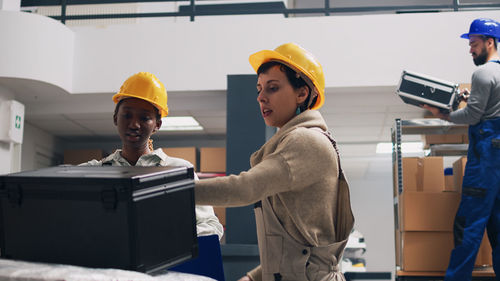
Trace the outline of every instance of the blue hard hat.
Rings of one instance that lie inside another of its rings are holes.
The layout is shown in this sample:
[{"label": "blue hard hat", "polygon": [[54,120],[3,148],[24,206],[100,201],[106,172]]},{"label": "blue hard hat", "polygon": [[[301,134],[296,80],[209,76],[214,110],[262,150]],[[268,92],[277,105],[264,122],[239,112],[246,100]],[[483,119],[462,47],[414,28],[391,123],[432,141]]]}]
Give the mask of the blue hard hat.
[{"label": "blue hard hat", "polygon": [[471,35],[481,35],[493,37],[498,38],[500,38],[500,23],[494,20],[486,18],[478,18],[480,19],[476,19],[471,23],[469,33],[461,34],[461,38],[469,39],[470,34]]}]

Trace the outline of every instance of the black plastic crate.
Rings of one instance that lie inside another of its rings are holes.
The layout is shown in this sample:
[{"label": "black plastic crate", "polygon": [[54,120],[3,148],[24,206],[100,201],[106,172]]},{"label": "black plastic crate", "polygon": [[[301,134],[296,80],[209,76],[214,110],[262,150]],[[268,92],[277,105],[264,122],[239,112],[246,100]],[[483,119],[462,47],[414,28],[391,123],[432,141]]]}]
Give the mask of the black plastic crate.
[{"label": "black plastic crate", "polygon": [[194,173],[192,168],[180,167],[95,167],[61,166],[0,176],[0,250],[2,258],[40,262],[65,264],[101,268],[116,268],[151,273],[173,266],[197,256],[198,250],[196,227],[194,192]]},{"label": "black plastic crate", "polygon": [[441,112],[448,113],[457,109],[459,102],[459,86],[458,84],[445,81],[421,74],[408,71],[403,71],[398,87],[396,92],[405,103],[417,106],[420,106],[425,104],[439,108]]}]

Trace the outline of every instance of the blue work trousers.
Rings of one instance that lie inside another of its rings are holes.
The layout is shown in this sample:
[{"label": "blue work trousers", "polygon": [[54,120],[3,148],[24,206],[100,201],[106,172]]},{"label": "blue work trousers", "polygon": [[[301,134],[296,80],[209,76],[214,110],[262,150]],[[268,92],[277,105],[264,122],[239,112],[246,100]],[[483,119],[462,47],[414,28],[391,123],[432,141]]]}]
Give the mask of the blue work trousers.
[{"label": "blue work trousers", "polygon": [[495,280],[500,280],[500,250],[498,241],[500,241],[500,124],[500,118],[485,120],[469,128],[469,142],[468,157],[464,174],[462,189],[462,198],[454,222],[454,237],[455,247],[451,253],[450,262],[445,277],[445,281],[470,281],[477,253],[486,227],[492,248],[493,264],[494,270],[497,276]]}]

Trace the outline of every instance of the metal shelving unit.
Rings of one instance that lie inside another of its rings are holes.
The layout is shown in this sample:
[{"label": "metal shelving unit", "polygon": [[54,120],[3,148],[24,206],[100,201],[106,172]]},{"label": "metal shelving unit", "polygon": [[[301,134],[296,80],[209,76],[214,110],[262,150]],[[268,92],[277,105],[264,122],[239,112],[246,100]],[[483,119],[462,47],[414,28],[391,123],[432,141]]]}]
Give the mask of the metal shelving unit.
[{"label": "metal shelving unit", "polygon": [[[466,134],[468,129],[468,125],[456,124],[440,119],[432,119],[426,118],[424,119],[416,119],[406,120],[396,119],[395,123],[391,129],[391,136],[393,147],[393,162],[396,163],[397,180],[396,184],[397,184],[396,190],[398,191],[395,196],[401,193],[403,189],[402,182],[402,152],[401,147],[403,142],[402,137],[404,135],[440,134]],[[444,145],[432,145],[430,151],[430,155],[435,156],[466,155],[468,144],[446,144]]]},{"label": "metal shelving unit", "polygon": [[[468,125],[456,124],[440,119],[429,119],[416,119],[406,120],[396,119],[391,131],[391,136],[393,148],[393,154],[394,172],[396,177],[394,183],[394,209],[395,223],[396,229],[398,224],[399,208],[398,196],[404,191],[402,176],[402,151],[403,135],[441,134],[466,134],[468,131]],[[440,144],[438,145],[431,145],[429,155],[434,156],[459,156],[467,154],[468,144]],[[430,277],[433,280],[442,280],[444,277],[444,272],[406,272],[397,268],[396,271],[396,280],[429,280]],[[485,268],[473,272],[473,280],[495,280],[495,274],[491,268]]]}]

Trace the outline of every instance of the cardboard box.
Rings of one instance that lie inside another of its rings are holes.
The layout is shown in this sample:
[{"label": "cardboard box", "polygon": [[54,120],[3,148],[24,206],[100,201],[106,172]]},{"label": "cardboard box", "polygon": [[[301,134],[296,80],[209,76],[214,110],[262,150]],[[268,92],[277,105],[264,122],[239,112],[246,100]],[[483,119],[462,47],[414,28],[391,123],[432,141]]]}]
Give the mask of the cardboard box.
[{"label": "cardboard box", "polygon": [[453,175],[445,175],[445,186],[444,191],[458,192],[456,191],[454,184],[454,179]]},{"label": "cardboard box", "polygon": [[215,214],[219,220],[219,221],[225,228],[226,224],[226,208],[224,207],[213,207]]},{"label": "cardboard box", "polygon": [[463,143],[463,134],[453,134],[455,135],[447,134],[435,134],[431,135],[423,135],[424,148],[427,149],[429,148],[431,144],[458,144]]},{"label": "cardboard box", "polygon": [[454,184],[454,188],[457,192],[461,192],[464,173],[467,160],[467,157],[464,156],[459,159],[453,163],[453,172]]},{"label": "cardboard box", "polygon": [[400,212],[398,225],[401,231],[453,231],[454,220],[461,198],[460,194],[456,192],[418,192],[404,191],[399,198],[399,212]]},{"label": "cardboard box", "polygon": [[485,233],[483,239],[476,258],[475,265],[477,267],[492,266],[493,262],[492,261],[492,249],[487,235],[485,231]]},{"label": "cardboard box", "polygon": [[[419,159],[418,157],[405,157],[403,158],[402,159],[402,166],[403,190],[406,191],[417,191],[418,189],[417,182],[418,167]],[[397,174],[394,175],[397,177]]]},{"label": "cardboard box", "polygon": [[103,150],[99,149],[70,149],[64,151],[64,161],[63,159],[64,164],[66,164],[77,165],[94,159],[99,160],[100,160],[105,156]]},{"label": "cardboard box", "polygon": [[[422,265],[417,264],[411,256],[414,251],[412,248],[414,241],[411,240],[419,236],[423,237],[425,244],[429,243],[431,241],[425,241],[425,239],[432,239],[432,236],[437,237],[437,239],[440,239],[440,234],[432,234],[428,235],[422,234],[417,234],[422,232],[406,232],[406,240],[402,242],[402,232],[397,229],[395,233],[396,243],[396,265],[401,267],[405,264],[403,261],[403,257],[401,254],[403,243],[405,241],[407,246],[409,242],[411,244],[406,247],[406,266],[410,268],[415,268],[416,265],[420,269]],[[474,266],[479,267],[492,266],[493,262],[491,252],[492,252],[490,242],[485,232],[483,240],[481,243]],[[444,263],[441,259],[440,263],[442,268]],[[453,237],[449,238],[453,241]],[[450,233],[448,232],[442,232],[444,233]],[[425,259],[423,256],[421,259]],[[441,234],[446,235],[448,234]]]},{"label": "cardboard box", "polygon": [[449,263],[450,255],[453,248],[453,232],[449,231],[445,232],[410,232],[401,232],[401,269],[405,271],[445,271]]},{"label": "cardboard box", "polygon": [[194,167],[195,171],[198,171],[197,151],[197,147],[175,147],[171,148],[162,148],[163,150],[168,156],[173,157],[180,158],[189,161]]},{"label": "cardboard box", "polygon": [[453,169],[454,168],[449,167],[448,167],[444,169],[445,181],[444,191],[458,192],[457,191],[454,186]]},{"label": "cardboard box", "polygon": [[[443,158],[441,157],[431,156],[433,157],[426,157],[422,158],[414,157],[406,157],[402,158],[402,173],[403,191],[417,191],[434,192],[449,191],[445,186],[445,180],[443,164]],[[394,169],[394,183],[397,183],[397,176],[395,166]]]},{"label": "cardboard box", "polygon": [[469,143],[469,138],[468,134],[463,134],[463,139],[462,143],[467,144]]},{"label": "cardboard box", "polygon": [[218,147],[206,147],[204,148],[200,148],[200,172],[206,172],[210,173],[215,172],[226,172],[226,149]]},{"label": "cardboard box", "polygon": [[432,156],[430,157],[424,157],[419,159],[419,162],[417,174],[417,190],[421,191],[420,190],[428,192],[440,192],[445,190],[444,170],[443,165],[443,158],[436,156]]}]

